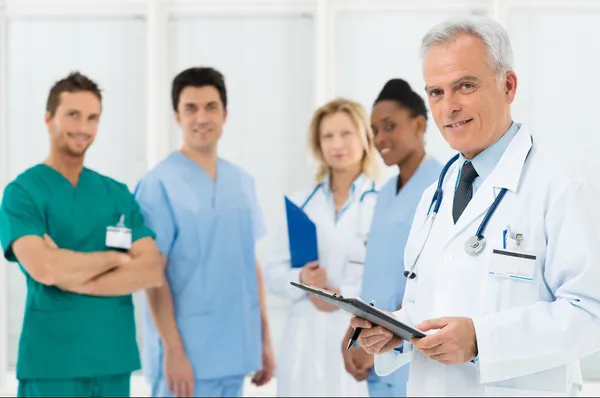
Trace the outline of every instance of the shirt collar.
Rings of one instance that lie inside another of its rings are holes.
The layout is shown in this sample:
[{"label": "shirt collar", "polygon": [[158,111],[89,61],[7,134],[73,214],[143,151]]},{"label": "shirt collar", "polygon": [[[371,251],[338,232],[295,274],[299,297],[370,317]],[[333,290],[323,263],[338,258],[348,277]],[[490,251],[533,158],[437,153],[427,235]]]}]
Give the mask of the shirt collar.
[{"label": "shirt collar", "polygon": [[[364,184],[366,180],[366,176],[362,172],[354,181],[351,186],[349,192],[348,199],[352,198],[355,192]],[[333,192],[331,189],[330,180],[330,176],[329,174],[324,177],[322,184],[322,188],[327,196],[333,196]]]},{"label": "shirt collar", "polygon": [[[519,130],[521,125],[517,123],[513,122],[509,128],[496,142],[474,157],[471,161],[479,177],[483,180],[490,175],[499,161],[512,140],[515,137]],[[467,159],[465,158],[463,154],[460,154],[460,163],[461,167]]]}]

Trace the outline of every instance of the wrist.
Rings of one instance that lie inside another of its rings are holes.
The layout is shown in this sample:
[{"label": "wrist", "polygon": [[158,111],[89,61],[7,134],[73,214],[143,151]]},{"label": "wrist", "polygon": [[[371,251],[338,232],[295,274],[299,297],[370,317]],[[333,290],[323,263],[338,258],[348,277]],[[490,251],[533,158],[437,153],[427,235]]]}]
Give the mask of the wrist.
[{"label": "wrist", "polygon": [[174,354],[185,354],[185,351],[183,345],[180,341],[168,341],[162,340],[162,343],[165,353],[173,355]]}]

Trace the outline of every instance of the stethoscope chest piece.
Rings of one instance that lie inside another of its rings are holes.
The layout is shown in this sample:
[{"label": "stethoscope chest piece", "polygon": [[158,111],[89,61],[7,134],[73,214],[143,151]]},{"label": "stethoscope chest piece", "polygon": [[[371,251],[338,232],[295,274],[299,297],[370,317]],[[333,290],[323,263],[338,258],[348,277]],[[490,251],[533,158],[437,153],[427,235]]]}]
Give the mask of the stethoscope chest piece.
[{"label": "stethoscope chest piece", "polygon": [[471,236],[473,237],[469,238],[465,244],[465,250],[468,254],[472,255],[476,255],[480,253],[485,247],[486,243],[486,241],[485,237]]}]

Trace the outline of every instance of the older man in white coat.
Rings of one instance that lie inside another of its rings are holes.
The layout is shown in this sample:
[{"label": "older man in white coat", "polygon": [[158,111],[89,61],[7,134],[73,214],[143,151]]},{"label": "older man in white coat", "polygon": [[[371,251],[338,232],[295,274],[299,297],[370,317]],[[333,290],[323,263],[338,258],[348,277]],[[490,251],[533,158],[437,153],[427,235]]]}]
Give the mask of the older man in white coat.
[{"label": "older man in white coat", "polygon": [[[597,230],[600,219],[597,210],[598,198],[586,181],[545,151],[526,126],[512,121],[510,107],[517,90],[517,78],[512,69],[512,52],[507,34],[499,24],[486,19],[451,21],[435,26],[423,39],[424,75],[429,103],[436,124],[451,147],[459,152],[439,185],[445,199],[440,202],[436,184],[425,191],[415,217],[405,253],[407,284],[402,308],[393,314],[396,318],[426,332],[427,337],[403,342],[388,331],[355,317],[351,326],[364,328],[358,341],[367,352],[376,354],[375,369],[378,374],[386,375],[411,360],[408,396],[577,396],[583,386],[579,359],[600,350],[600,243]],[[439,199],[432,205],[434,195]],[[437,217],[429,217],[437,210]]]}]

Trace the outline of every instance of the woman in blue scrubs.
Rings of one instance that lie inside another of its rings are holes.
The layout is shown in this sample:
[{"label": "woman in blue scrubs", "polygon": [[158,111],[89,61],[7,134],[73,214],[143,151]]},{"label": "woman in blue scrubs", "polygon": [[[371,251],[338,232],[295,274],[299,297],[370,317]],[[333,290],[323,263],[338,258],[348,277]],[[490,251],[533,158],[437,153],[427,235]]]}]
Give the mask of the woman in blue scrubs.
[{"label": "woman in blue scrubs", "polygon": [[[427,123],[427,111],[424,100],[414,92],[406,81],[399,79],[392,79],[386,83],[374,104],[371,117],[372,128],[375,136],[375,144],[387,166],[397,165],[400,173],[388,181],[379,192],[368,241],[361,295],[362,299],[368,301],[375,300],[377,307],[390,311],[398,310],[402,302],[405,284],[405,278],[400,270],[404,270],[404,250],[416,208],[424,190],[436,181],[442,168],[441,164],[426,155],[424,144],[424,135]],[[370,397],[406,397],[406,384],[408,377],[409,364],[389,376],[379,377],[372,371],[366,374],[365,369],[373,368],[373,356],[356,347],[346,351],[346,345],[354,329],[350,328],[342,343],[346,368],[357,380],[367,378]]]}]

